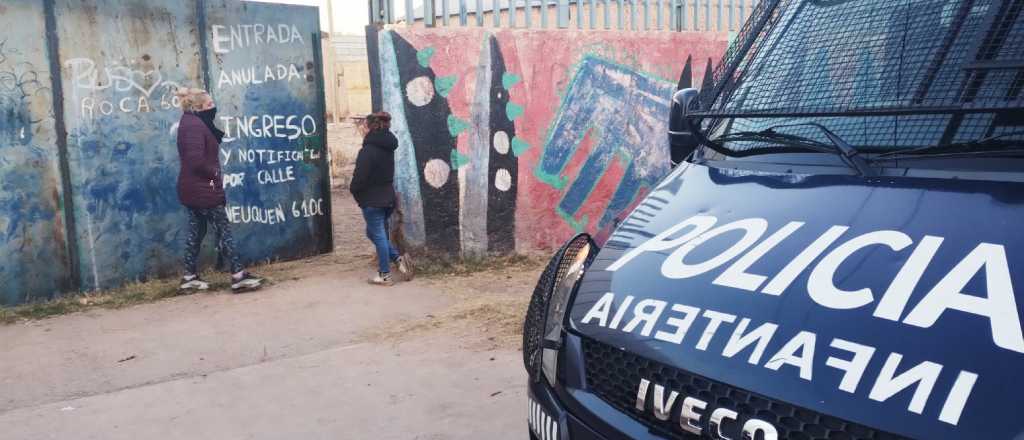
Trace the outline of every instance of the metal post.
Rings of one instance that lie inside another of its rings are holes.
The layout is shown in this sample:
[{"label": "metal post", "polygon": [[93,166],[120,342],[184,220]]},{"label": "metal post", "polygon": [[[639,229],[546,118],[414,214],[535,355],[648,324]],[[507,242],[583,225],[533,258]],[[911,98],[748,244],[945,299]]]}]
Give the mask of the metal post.
[{"label": "metal post", "polygon": [[[333,37],[334,33],[333,0],[326,0],[326,7],[328,18],[328,49],[330,56],[325,57],[324,75],[330,80],[331,102],[327,107],[330,109],[331,117],[330,122],[338,122],[337,99],[338,88],[337,79],[335,72],[336,64],[334,61],[334,55]],[[378,17],[387,17],[388,11],[384,10],[382,14],[378,14]],[[325,86],[329,83],[324,81]]]},{"label": "metal post", "polygon": [[427,27],[436,27],[436,18],[434,4],[435,0],[424,0],[423,14],[424,24]]},{"label": "metal post", "polygon": [[568,28],[569,24],[569,7],[566,0],[556,0],[557,8],[557,26],[563,29]]},{"label": "metal post", "polygon": [[705,31],[712,31],[711,22],[711,0],[705,0]]},{"label": "metal post", "polygon": [[[517,13],[516,11],[518,7],[516,5],[516,0],[509,0],[508,9],[508,14],[509,16],[508,20],[508,24],[511,29],[516,27],[517,16],[516,18]],[[499,1],[495,3],[500,3]]]},{"label": "metal post", "polygon": [[649,22],[650,24],[649,15],[649,4],[650,0],[643,0],[643,27],[645,31],[650,29]]},{"label": "metal post", "polygon": [[724,0],[717,0],[716,19],[716,31],[723,31],[723,4]]},{"label": "metal post", "polygon": [[442,22],[445,27],[449,27],[449,5],[448,0],[442,0],[441,7],[442,11]]},{"label": "metal post", "polygon": [[693,30],[696,31],[700,31],[699,20],[699,4],[701,0],[693,0]]},{"label": "metal post", "polygon": [[629,0],[630,4],[630,27],[633,31],[638,30],[637,19],[637,8],[638,4],[637,3],[638,0]]},{"label": "metal post", "polygon": [[495,0],[492,0],[492,11],[491,9],[493,20],[493,28],[500,28],[501,24],[501,10],[499,1]]},{"label": "metal post", "polygon": [[459,18],[460,26],[467,27],[467,13],[466,0],[459,0]]},{"label": "metal post", "polygon": [[548,12],[549,14],[548,0],[541,0],[541,6],[540,10],[541,20],[541,28],[546,29],[548,25]]},{"label": "metal post", "polygon": [[583,0],[576,0],[576,9],[577,29],[583,29]]},{"label": "metal post", "polygon": [[663,9],[662,0],[656,0],[656,9],[657,7],[656,16],[656,28],[658,31],[662,31],[662,17]]},{"label": "metal post", "polygon": [[595,20],[596,22],[596,0],[589,0],[588,2],[590,9],[589,17],[590,29],[595,29],[596,27]]},{"label": "metal post", "polygon": [[727,7],[728,9],[728,23],[729,21],[728,30],[730,31],[734,31],[735,27],[734,25],[735,21],[734,0],[728,0],[729,2]]},{"label": "metal post", "polygon": [[677,0],[669,0],[669,17],[668,30],[673,31],[677,31],[678,27],[676,22],[677,20],[677,9],[676,11],[677,4]]},{"label": "metal post", "polygon": [[405,5],[406,25],[411,27],[415,20],[414,14],[413,0],[405,0]]},{"label": "metal post", "polygon": [[475,5],[476,8],[474,12],[475,17],[476,21],[478,27],[484,27],[483,4],[483,0],[476,0]]},{"label": "metal post", "polygon": [[380,15],[380,5],[379,0],[368,0],[368,23],[372,25],[378,23]]},{"label": "metal post", "polygon": [[746,18],[745,11],[745,5],[747,1],[748,0],[739,0],[739,12],[740,26],[742,29],[742,24],[745,23],[747,16]]},{"label": "metal post", "polygon": [[688,23],[687,10],[688,6],[687,4],[687,0],[681,0],[680,13],[679,11],[680,17],[680,30],[687,30],[688,28],[687,21]]},{"label": "metal post", "polygon": [[604,29],[609,31],[611,27],[610,24],[610,0],[603,0]]},{"label": "metal post", "polygon": [[618,30],[622,30],[624,25],[623,20],[623,0],[617,0],[617,26]]},{"label": "metal post", "polygon": [[532,26],[532,13],[534,8],[532,4],[532,0],[524,0],[525,5],[525,27],[529,30]]}]

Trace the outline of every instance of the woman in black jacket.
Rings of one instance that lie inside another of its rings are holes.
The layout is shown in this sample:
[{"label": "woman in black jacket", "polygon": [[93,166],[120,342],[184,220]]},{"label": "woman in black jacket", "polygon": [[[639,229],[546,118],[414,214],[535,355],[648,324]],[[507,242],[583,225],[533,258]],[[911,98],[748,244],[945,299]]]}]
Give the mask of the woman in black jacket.
[{"label": "woman in black jacket", "polygon": [[362,147],[358,154],[354,173],[350,185],[350,190],[361,209],[366,223],[366,234],[377,250],[379,267],[376,275],[368,280],[371,284],[382,285],[393,285],[389,263],[395,263],[398,269],[404,276],[409,277],[410,273],[407,257],[401,255],[389,239],[388,223],[395,207],[397,198],[393,187],[394,175],[394,153],[398,146],[397,138],[389,131],[391,116],[385,112],[378,112],[368,116],[363,127],[364,138]]}]

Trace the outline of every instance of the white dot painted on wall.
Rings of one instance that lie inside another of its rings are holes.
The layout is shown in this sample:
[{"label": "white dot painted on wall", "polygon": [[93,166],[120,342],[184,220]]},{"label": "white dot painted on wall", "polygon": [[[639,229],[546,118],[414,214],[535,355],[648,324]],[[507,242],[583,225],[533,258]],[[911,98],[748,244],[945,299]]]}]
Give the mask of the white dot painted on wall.
[{"label": "white dot painted on wall", "polygon": [[495,175],[494,182],[495,188],[501,191],[507,191],[511,188],[512,184],[512,179],[510,173],[507,169],[502,168],[498,170]]},{"label": "white dot painted on wall", "polygon": [[435,92],[433,82],[426,76],[420,76],[408,82],[406,86],[406,94],[409,101],[414,105],[420,107],[427,105],[433,99]]},{"label": "white dot painted on wall", "polygon": [[503,131],[499,131],[494,134],[493,139],[493,146],[496,151],[500,154],[507,154],[509,150],[510,146],[510,140],[507,133]]},{"label": "white dot painted on wall", "polygon": [[429,184],[435,188],[440,188],[447,182],[450,174],[450,167],[448,163],[440,159],[431,159],[426,164],[424,168],[424,177],[428,184]]}]

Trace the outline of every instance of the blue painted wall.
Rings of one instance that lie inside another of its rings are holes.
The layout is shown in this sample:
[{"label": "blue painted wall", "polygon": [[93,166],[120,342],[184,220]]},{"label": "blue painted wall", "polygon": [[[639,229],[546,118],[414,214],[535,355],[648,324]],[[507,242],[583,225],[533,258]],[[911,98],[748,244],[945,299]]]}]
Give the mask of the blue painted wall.
[{"label": "blue painted wall", "polygon": [[[0,306],[51,298],[65,291],[105,289],[127,282],[178,273],[186,230],[185,209],[179,204],[175,188],[179,164],[175,143],[179,112],[173,91],[180,86],[208,88],[217,102],[222,125],[233,137],[223,144],[221,158],[225,173],[237,177],[226,181],[230,216],[241,255],[246,263],[304,256],[331,250],[328,198],[319,52],[318,14],[315,8],[241,2],[232,0],[183,1],[111,0],[54,0],[1,6],[0,24],[16,33],[0,38],[0,152],[0,302]],[[269,123],[269,137],[240,133],[237,121],[255,121],[260,128]],[[54,31],[43,40],[48,20]],[[203,253],[212,261],[212,242]]]},{"label": "blue painted wall", "polygon": [[6,2],[0,14],[0,51],[0,287],[0,304],[49,299],[56,292],[71,286],[63,216],[60,209],[63,196],[59,171],[49,65],[45,40],[39,38],[46,30],[42,2]]}]

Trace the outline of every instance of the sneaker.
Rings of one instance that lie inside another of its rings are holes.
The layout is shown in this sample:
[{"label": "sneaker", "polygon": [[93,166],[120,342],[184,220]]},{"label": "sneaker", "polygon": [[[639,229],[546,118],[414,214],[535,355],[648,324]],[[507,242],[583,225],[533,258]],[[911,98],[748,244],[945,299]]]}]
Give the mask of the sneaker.
[{"label": "sneaker", "polygon": [[255,276],[255,275],[248,272],[243,272],[243,275],[239,278],[232,277],[232,283],[231,288],[233,292],[237,293],[257,289],[261,287],[263,279]]},{"label": "sneaker", "polygon": [[394,284],[390,273],[382,273],[378,272],[376,275],[368,280],[369,284],[384,286],[390,286]]},{"label": "sneaker", "polygon": [[209,286],[205,281],[201,280],[198,276],[194,275],[188,275],[183,277],[182,281],[179,287],[179,290],[184,291],[201,291],[208,290]]},{"label": "sneaker", "polygon": [[407,281],[412,280],[414,276],[413,269],[408,255],[402,255],[396,261],[398,270]]}]

